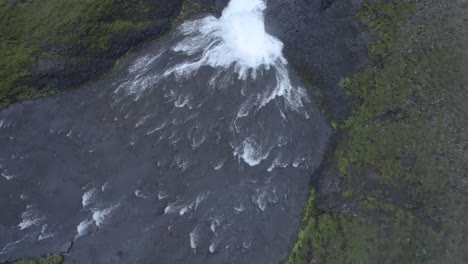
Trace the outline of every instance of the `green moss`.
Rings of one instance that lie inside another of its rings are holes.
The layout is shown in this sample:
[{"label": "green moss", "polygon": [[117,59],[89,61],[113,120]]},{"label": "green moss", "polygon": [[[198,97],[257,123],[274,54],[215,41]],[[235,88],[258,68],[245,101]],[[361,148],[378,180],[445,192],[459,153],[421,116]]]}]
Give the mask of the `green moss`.
[{"label": "green moss", "polygon": [[[305,222],[294,248],[286,263],[468,263],[468,253],[463,249],[468,243],[466,235],[468,218],[466,173],[468,169],[467,134],[468,120],[465,115],[468,111],[466,87],[468,83],[468,27],[466,23],[468,16],[466,1],[456,1],[428,0],[420,2],[375,0],[365,2],[357,17],[367,23],[374,37],[369,52],[372,62],[353,77],[343,79],[339,84],[354,100],[353,114],[338,130],[345,135],[330,158],[337,161],[336,170],[341,174],[342,196],[353,203],[352,213],[321,213]],[[308,254],[297,254],[297,247]],[[308,205],[316,210],[316,205]]]},{"label": "green moss", "polygon": [[139,29],[152,22],[139,17],[150,11],[143,0],[135,0],[127,1],[115,0],[85,1],[63,0],[27,1],[16,0],[12,5],[7,1],[0,1],[0,62],[0,109],[16,101],[44,96],[56,92],[56,90],[40,91],[24,84],[21,80],[30,75],[30,67],[39,56],[46,56],[43,46],[49,43],[56,45],[77,45],[82,47],[82,52],[88,56],[94,52],[108,49],[110,39],[115,35],[134,29]]},{"label": "green moss", "polygon": [[195,15],[202,13],[212,13],[216,12],[214,6],[210,5],[203,5],[198,2],[199,1],[188,0],[184,0],[182,6],[181,11],[179,15],[176,19],[174,25],[174,26],[178,26],[179,25],[184,21],[194,16]]},{"label": "green moss", "polygon": [[308,259],[310,259],[312,252],[312,247],[311,243],[314,241],[314,237],[317,226],[317,221],[316,217],[320,211],[316,206],[315,202],[315,198],[316,194],[314,189],[312,189],[309,198],[304,214],[303,219],[304,228],[299,231],[298,236],[298,240],[293,247],[290,255],[286,263],[293,264],[306,263]]},{"label": "green moss", "polygon": [[24,259],[15,261],[10,263],[11,264],[59,264],[63,263],[63,257],[59,255],[56,255],[52,254],[43,258],[35,259]]},{"label": "green moss", "polygon": [[335,131],[338,130],[338,123],[336,121],[332,120],[330,123],[331,126]]}]

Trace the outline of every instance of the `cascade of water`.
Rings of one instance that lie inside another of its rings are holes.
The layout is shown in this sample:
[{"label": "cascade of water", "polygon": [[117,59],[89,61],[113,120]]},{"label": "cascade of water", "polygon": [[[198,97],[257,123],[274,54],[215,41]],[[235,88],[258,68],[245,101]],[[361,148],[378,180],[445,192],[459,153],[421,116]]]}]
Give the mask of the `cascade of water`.
[{"label": "cascade of water", "polygon": [[[13,106],[0,113],[0,174],[0,192],[13,199],[21,194],[23,207],[16,201],[0,200],[0,207],[19,213],[10,228],[0,230],[0,261],[27,251],[38,255],[67,239],[74,238],[73,257],[84,263],[104,263],[124,248],[127,263],[174,263],[182,259],[184,263],[220,263],[228,260],[233,263],[275,263],[285,256],[296,230],[308,192],[309,173],[318,167],[330,132],[318,109],[289,68],[282,53],[283,43],[265,31],[263,13],[267,5],[261,0],[231,0],[219,19],[212,16],[186,22],[167,38],[132,53],[122,60],[111,74],[74,92]],[[37,244],[33,234],[41,233],[41,244]],[[11,226],[4,219],[0,219],[0,225]]]},{"label": "cascade of water", "polygon": [[[307,106],[308,100],[305,89],[291,82],[287,66],[287,61],[282,55],[283,43],[266,32],[263,14],[267,4],[262,0],[232,0],[223,12],[220,18],[209,16],[202,19],[186,22],[180,26],[178,32],[179,36],[175,39],[171,50],[164,50],[153,56],[144,56],[128,69],[130,74],[138,73],[135,77],[123,81],[116,90],[136,95],[137,101],[146,89],[161,86],[167,87],[163,83],[173,82],[183,89],[172,88],[167,96],[174,99],[175,106],[179,108],[188,107],[194,112],[204,103],[219,100],[219,94],[206,92],[218,89],[235,89],[229,93],[241,92],[242,99],[237,106],[237,115],[227,116],[235,140],[231,139],[234,154],[251,166],[258,165],[262,160],[266,159],[273,148],[280,146],[285,139],[291,139],[280,131],[271,139],[258,138],[258,129],[251,129],[249,134],[239,124],[252,125],[262,109],[279,96],[285,104],[276,102],[276,111],[287,123],[287,111],[292,110],[307,119],[311,113]],[[201,92],[196,88],[190,88],[193,79],[197,79],[209,88]],[[160,64],[166,60],[163,73],[147,71],[154,65]],[[202,100],[197,101],[198,93],[203,93]],[[202,70],[208,67],[212,70],[208,73]],[[164,58],[178,56],[178,60]],[[251,122],[239,121],[244,118]],[[289,130],[283,126],[282,131]],[[278,160],[277,163],[287,164]]]}]

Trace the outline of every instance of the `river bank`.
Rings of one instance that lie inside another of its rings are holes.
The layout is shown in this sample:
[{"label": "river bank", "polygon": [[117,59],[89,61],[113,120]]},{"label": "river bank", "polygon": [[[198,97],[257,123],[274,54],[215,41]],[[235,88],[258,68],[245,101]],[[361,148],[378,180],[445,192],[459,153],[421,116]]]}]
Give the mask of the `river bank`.
[{"label": "river bank", "polygon": [[[46,2],[26,1],[1,1],[0,8],[1,41],[0,50],[0,109],[18,101],[32,99],[53,94],[78,87],[91,80],[98,78],[111,69],[119,58],[136,45],[156,39],[169,32],[179,16],[183,4],[182,0],[170,1],[136,0],[122,2],[114,0],[81,2],[75,1],[59,1],[51,0]],[[200,4],[199,9],[205,8]]]},{"label": "river bank", "polygon": [[466,1],[371,1],[365,2],[356,16],[368,25],[372,34],[372,43],[369,52],[372,61],[357,74],[341,80],[340,85],[352,99],[352,115],[343,122],[337,121],[335,125],[335,135],[327,159],[320,170],[313,176],[316,180],[303,220],[303,228],[287,262],[288,263],[466,263],[468,255],[463,249],[467,242],[467,150],[466,92],[468,56],[467,52],[468,30],[466,23]]}]

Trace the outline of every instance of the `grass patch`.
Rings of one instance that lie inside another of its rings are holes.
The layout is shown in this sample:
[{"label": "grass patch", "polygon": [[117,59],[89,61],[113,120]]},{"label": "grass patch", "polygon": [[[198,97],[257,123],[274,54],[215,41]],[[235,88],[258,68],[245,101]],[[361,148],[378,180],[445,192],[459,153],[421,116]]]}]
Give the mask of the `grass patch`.
[{"label": "grass patch", "polygon": [[175,20],[174,26],[177,26],[194,16],[201,13],[216,13],[216,9],[215,6],[207,4],[200,4],[199,2],[192,0],[184,0],[182,6],[181,11],[179,15]]},{"label": "grass patch", "polygon": [[42,258],[34,259],[23,259],[10,262],[10,264],[59,264],[63,263],[63,256],[51,254],[47,256]]},{"label": "grass patch", "polygon": [[[468,22],[467,2],[463,0],[453,1],[429,0],[416,2],[375,0],[365,2],[357,16],[368,24],[374,37],[369,52],[372,62],[354,76],[341,80],[340,85],[354,101],[353,113],[349,119],[337,126],[345,135],[330,159],[337,160],[336,170],[341,174],[342,196],[351,199],[356,209],[349,214],[319,212],[305,223],[287,263],[468,263],[468,253],[463,249],[468,243],[467,234],[468,210],[467,205],[468,134],[465,130],[468,126],[468,94],[466,89],[468,84]],[[307,205],[315,210],[316,205]]]},{"label": "grass patch", "polygon": [[34,98],[55,93],[57,89],[52,89],[45,91],[26,85],[22,80],[31,74],[30,67],[41,56],[68,56],[68,51],[54,51],[49,55],[44,48],[47,45],[69,47],[80,54],[72,54],[78,58],[92,56],[96,53],[109,48],[109,42],[114,35],[146,26],[152,21],[144,18],[150,10],[143,0],[132,0],[128,1],[116,0],[96,0],[86,1],[64,0],[26,1],[15,0],[11,5],[9,1],[0,1],[0,63],[0,109],[16,101]]}]

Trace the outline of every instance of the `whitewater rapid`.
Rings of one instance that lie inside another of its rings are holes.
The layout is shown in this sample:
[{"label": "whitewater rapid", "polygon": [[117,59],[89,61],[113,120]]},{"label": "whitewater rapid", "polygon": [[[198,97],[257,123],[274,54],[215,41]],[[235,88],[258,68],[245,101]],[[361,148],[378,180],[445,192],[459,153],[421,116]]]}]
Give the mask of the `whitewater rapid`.
[{"label": "whitewater rapid", "polygon": [[[283,46],[282,42],[265,32],[263,12],[266,6],[263,0],[232,0],[219,18],[211,16],[198,20],[186,22],[178,29],[183,37],[172,49],[177,55],[182,54],[184,58],[180,61],[167,61],[163,74],[159,75],[152,72],[147,72],[151,65],[163,61],[164,52],[156,55],[141,58],[129,68],[129,73],[139,72],[136,77],[121,83],[115,93],[121,92],[133,94],[137,101],[145,89],[173,78],[183,88],[179,89],[172,89],[166,96],[174,101],[174,105],[179,108],[188,107],[192,112],[192,116],[199,112],[197,108],[215,94],[212,90],[221,90],[226,89],[236,81],[239,85],[241,94],[244,98],[237,108],[237,114],[229,122],[232,134],[242,134],[237,124],[243,118],[248,119],[249,115],[253,117],[265,106],[279,96],[286,110],[293,110],[307,119],[310,115],[310,109],[305,108],[303,103],[310,103],[305,90],[301,85],[292,86],[287,67],[287,62],[282,53]],[[261,161],[267,158],[270,152],[275,146],[270,143],[265,145],[265,138],[260,138],[254,133],[231,141],[234,154],[252,166],[258,165]],[[202,101],[198,103],[189,89],[191,80],[196,74],[212,91],[206,91]],[[287,139],[283,133],[278,133],[274,140],[279,147]],[[199,74],[200,70],[209,66],[213,71],[209,74]],[[280,165],[286,166],[287,161],[278,160],[271,166]],[[262,87],[255,87],[262,81],[254,82],[258,80],[269,79]],[[279,105],[280,116],[287,122],[287,117]],[[193,139],[193,147],[198,146],[197,139]],[[294,160],[293,165],[297,166],[300,160]],[[285,126],[282,130],[289,130]]]},{"label": "whitewater rapid", "polygon": [[286,256],[299,222],[309,189],[309,176],[320,164],[330,131],[313,99],[290,68],[282,53],[283,43],[265,31],[263,12],[266,6],[264,1],[232,0],[219,18],[211,16],[184,23],[172,34],[159,42],[134,51],[121,61],[110,75],[77,90],[52,97],[14,105],[0,113],[0,191],[4,196],[0,203],[10,214],[0,219],[0,262],[12,257],[36,256],[57,251],[64,242],[73,241],[73,248],[65,263],[154,263],[155,258],[161,263],[276,263]]}]

